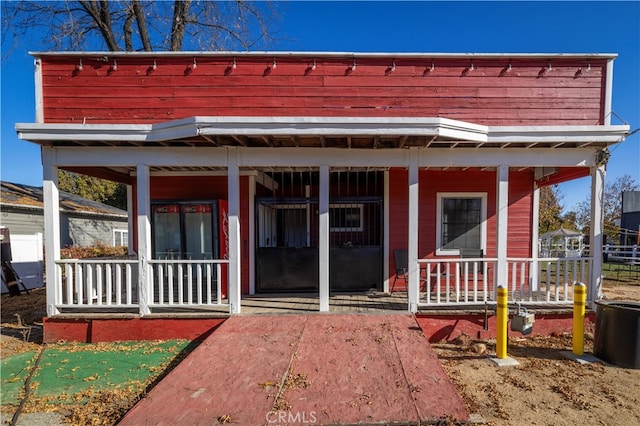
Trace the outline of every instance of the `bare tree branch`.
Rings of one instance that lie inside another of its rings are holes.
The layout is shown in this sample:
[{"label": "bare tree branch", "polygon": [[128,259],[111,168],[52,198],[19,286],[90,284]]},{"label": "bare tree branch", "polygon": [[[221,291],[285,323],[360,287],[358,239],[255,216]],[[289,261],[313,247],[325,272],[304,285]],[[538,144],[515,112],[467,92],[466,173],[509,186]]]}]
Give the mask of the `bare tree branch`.
[{"label": "bare tree branch", "polygon": [[254,48],[268,48],[275,39],[270,31],[277,16],[276,7],[281,4],[277,2],[177,0],[173,2],[153,0],[60,0],[56,1],[2,1],[2,46],[3,58],[13,49],[28,45],[39,50],[97,50],[126,51],[181,50],[234,50]]},{"label": "bare tree branch", "polygon": [[88,1],[78,1],[82,6],[93,19],[106,43],[109,50],[112,51],[117,51],[121,50],[116,41],[111,24],[111,16],[109,10],[109,2],[105,0],[101,0],[99,3],[95,0]]}]

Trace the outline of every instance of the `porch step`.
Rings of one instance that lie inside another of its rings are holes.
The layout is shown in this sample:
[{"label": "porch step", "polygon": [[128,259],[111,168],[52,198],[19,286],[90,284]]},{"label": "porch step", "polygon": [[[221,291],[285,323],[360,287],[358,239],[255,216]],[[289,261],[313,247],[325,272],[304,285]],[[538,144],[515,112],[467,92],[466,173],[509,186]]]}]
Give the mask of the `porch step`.
[{"label": "porch step", "polygon": [[422,424],[444,418],[468,419],[469,415],[414,318],[408,315],[335,315],[249,316],[231,317],[214,332],[125,416],[120,425],[155,424],[213,424],[225,422],[246,425],[268,424],[275,419],[290,423],[341,424]]}]

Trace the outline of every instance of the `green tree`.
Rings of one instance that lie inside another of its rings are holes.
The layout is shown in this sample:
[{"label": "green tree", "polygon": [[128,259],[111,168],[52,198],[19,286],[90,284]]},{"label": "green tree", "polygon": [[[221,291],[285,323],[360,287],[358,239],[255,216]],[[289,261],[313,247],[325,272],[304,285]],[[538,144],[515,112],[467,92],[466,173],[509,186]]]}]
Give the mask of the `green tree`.
[{"label": "green tree", "polygon": [[563,219],[561,214],[562,210],[562,206],[560,202],[562,197],[559,187],[555,184],[550,186],[544,186],[540,188],[539,209],[539,233],[541,234],[558,229],[563,226]]},{"label": "green tree", "polygon": [[[640,190],[640,185],[629,175],[618,176],[613,182],[606,182],[603,200],[603,221],[604,233],[608,242],[616,244],[619,240],[620,234],[619,222],[622,212],[622,193],[626,191],[631,191]],[[586,234],[590,233],[591,219],[591,197],[589,196],[586,200],[578,204],[575,211],[576,223],[582,232]]]},{"label": "green tree", "polygon": [[122,209],[127,211],[127,201],[126,186],[122,184],[85,175],[75,173],[63,170],[59,170],[58,174],[59,184],[59,189],[66,192]]}]

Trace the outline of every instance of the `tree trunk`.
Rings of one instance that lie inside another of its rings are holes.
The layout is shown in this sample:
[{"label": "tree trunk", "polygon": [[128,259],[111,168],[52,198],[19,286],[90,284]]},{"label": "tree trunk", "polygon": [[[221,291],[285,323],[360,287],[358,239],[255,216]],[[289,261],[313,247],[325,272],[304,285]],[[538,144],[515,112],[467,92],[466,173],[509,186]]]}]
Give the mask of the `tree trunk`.
[{"label": "tree trunk", "polygon": [[133,12],[135,15],[140,36],[144,51],[152,51],[152,48],[148,31],[146,20],[142,6],[138,0],[132,0],[131,4],[133,8]]},{"label": "tree trunk", "polygon": [[132,24],[135,17],[131,7],[128,7],[127,15],[124,22],[123,31],[125,43],[125,51],[133,51],[132,30]]},{"label": "tree trunk", "polygon": [[176,0],[174,3],[174,14],[172,26],[170,50],[173,51],[178,51],[182,50],[183,39],[185,31],[186,19],[191,2],[191,0]]}]

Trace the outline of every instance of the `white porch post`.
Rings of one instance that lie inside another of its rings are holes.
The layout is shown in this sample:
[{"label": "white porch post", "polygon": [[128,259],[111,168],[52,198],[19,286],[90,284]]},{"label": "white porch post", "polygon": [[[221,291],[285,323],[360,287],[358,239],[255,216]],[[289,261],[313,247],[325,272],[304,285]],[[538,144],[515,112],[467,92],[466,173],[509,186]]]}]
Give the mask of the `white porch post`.
[{"label": "white porch post", "polygon": [[530,273],[530,280],[531,278],[530,287],[531,291],[537,291],[539,286],[539,275],[538,270],[539,260],[538,262],[539,254],[539,205],[540,189],[536,182],[534,184],[532,204],[532,221],[531,225],[532,233],[532,239],[531,256],[533,260]]},{"label": "white porch post", "polygon": [[497,229],[496,236],[496,253],[497,257],[496,272],[496,286],[503,286],[508,288],[508,270],[507,255],[508,233],[508,203],[509,167],[506,165],[501,165],[497,167],[496,176],[497,193],[496,218],[496,225]]},{"label": "white porch post", "polygon": [[383,172],[384,178],[383,211],[383,291],[388,294],[389,290],[389,243],[390,238],[389,231],[390,227],[389,214],[390,210],[389,193],[390,178],[388,169]]},{"label": "white porch post", "polygon": [[330,256],[329,243],[329,166],[325,165],[321,165],[319,169],[319,292],[320,312],[329,312],[329,260]]},{"label": "white porch post", "polygon": [[149,273],[149,264],[148,262],[151,257],[151,226],[150,219],[151,215],[150,206],[150,175],[149,166],[142,164],[137,164],[137,212],[138,234],[138,250],[139,272],[138,288],[139,306],[140,315],[143,316],[150,314],[149,304],[151,300],[152,296]]},{"label": "white porch post", "polygon": [[227,160],[228,166],[228,185],[229,249],[228,297],[231,314],[237,314],[241,312],[241,252],[240,229],[240,181],[237,150],[229,147]]},{"label": "white porch post", "polygon": [[592,258],[590,272],[591,274],[587,297],[589,301],[594,301],[601,297],[602,291],[601,287],[602,283],[602,257],[603,235],[603,210],[604,184],[606,172],[604,164],[591,169],[591,215],[590,238],[590,255]]},{"label": "white porch post", "polygon": [[408,308],[411,313],[416,313],[418,308],[420,271],[417,263],[418,253],[419,195],[419,154],[416,149],[409,149],[409,174],[408,179],[409,193],[408,239]]},{"label": "white porch post", "polygon": [[127,185],[127,195],[128,229],[128,238],[127,242],[128,248],[128,254],[131,256],[135,255],[134,244],[134,227],[133,206],[133,189],[131,185]]},{"label": "white porch post", "polygon": [[248,249],[249,277],[249,294],[254,296],[255,292],[255,218],[255,205],[256,183],[256,179],[254,175],[248,176],[249,182],[248,194],[249,198],[248,203],[248,214],[249,218],[248,225],[248,235],[249,245]]},{"label": "white porch post", "polygon": [[46,301],[47,317],[56,316],[59,312],[56,306],[61,302],[57,296],[62,292],[57,290],[62,284],[58,278],[56,261],[60,260],[60,228],[59,205],[58,170],[52,159],[55,154],[52,148],[42,147],[43,159],[43,191],[44,213],[44,237],[46,260]]}]

